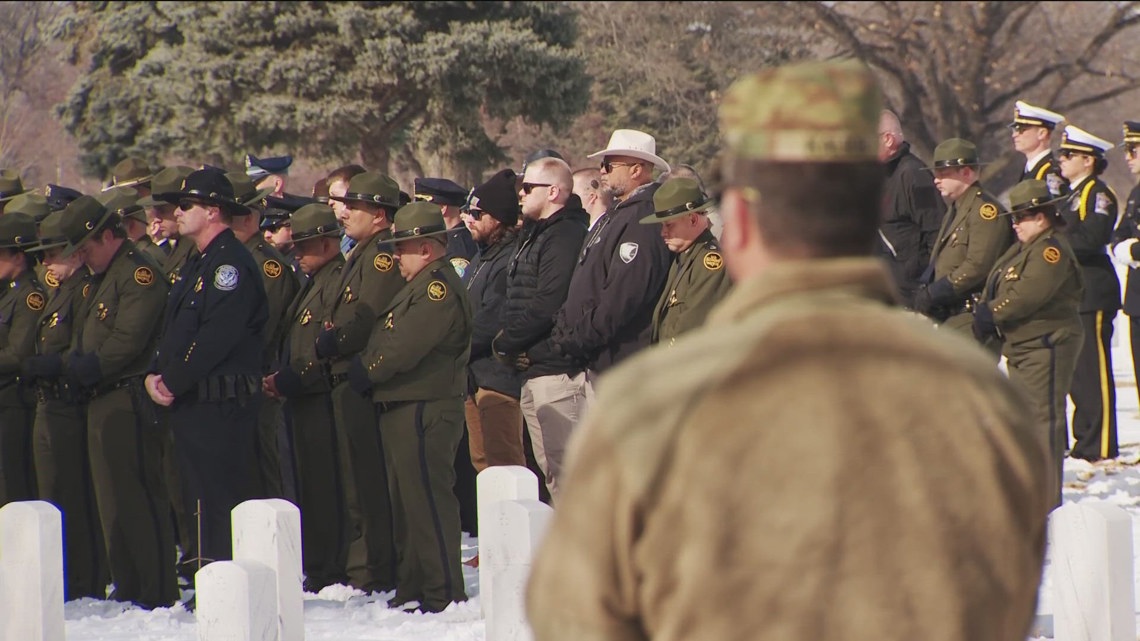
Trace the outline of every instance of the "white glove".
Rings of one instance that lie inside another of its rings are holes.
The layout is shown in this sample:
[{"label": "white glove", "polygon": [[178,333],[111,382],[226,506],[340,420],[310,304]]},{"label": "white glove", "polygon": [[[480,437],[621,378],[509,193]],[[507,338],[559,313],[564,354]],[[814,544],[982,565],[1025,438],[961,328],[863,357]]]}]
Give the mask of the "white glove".
[{"label": "white glove", "polygon": [[1139,241],[1135,238],[1130,238],[1115,245],[1112,250],[1113,256],[1119,264],[1135,269],[1140,268],[1140,261],[1133,260],[1131,250],[1132,246]]}]

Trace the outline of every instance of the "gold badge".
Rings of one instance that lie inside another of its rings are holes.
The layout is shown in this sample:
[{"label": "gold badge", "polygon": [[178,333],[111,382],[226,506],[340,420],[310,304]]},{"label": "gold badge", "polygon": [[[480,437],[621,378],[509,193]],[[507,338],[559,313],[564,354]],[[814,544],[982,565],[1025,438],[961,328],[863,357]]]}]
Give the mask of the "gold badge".
[{"label": "gold badge", "polygon": [[86,283],[88,284],[85,284],[82,290],[82,296],[83,298],[87,298],[90,292],[91,287],[90,283]]},{"label": "gold badge", "polygon": [[345,290],[343,294],[343,302],[348,303],[354,301],[355,299],[350,286],[346,286]]},{"label": "gold badge", "polygon": [[45,302],[44,296],[37,292],[31,292],[26,298],[26,303],[29,308],[34,311],[39,311],[43,309]]},{"label": "gold badge", "polygon": [[310,322],[312,317],[311,313],[309,309],[305,309],[302,314],[300,320],[300,325],[305,326]]},{"label": "gold badge", "polygon": [[394,326],[394,315],[390,312],[387,316],[384,323],[384,329],[392,329]]},{"label": "gold badge", "polygon": [[109,309],[104,303],[101,302],[97,304],[96,310],[96,314],[97,318],[101,321],[106,319]]},{"label": "gold badge", "polygon": [[1046,262],[1050,264],[1057,264],[1061,258],[1061,251],[1055,247],[1046,247],[1043,252],[1043,257]]},{"label": "gold badge", "polygon": [[428,284],[427,293],[429,298],[433,301],[441,301],[446,297],[447,293],[446,285],[441,281],[435,280]]},{"label": "gold badge", "polygon": [[50,271],[46,271],[44,275],[44,281],[49,287],[56,288],[60,286],[60,282],[56,276]]},{"label": "gold badge", "polygon": [[169,284],[174,285],[179,279],[177,270],[168,273],[167,275]]},{"label": "gold badge", "polygon": [[134,271],[134,279],[137,284],[144,286],[149,286],[154,283],[155,276],[153,272],[149,267],[141,266]]},{"label": "gold badge", "polygon": [[58,312],[51,314],[50,320],[48,324],[48,328],[54,328],[58,325],[59,317]]},{"label": "gold badge", "polygon": [[723,268],[724,261],[722,257],[719,253],[714,251],[705,255],[703,262],[704,267],[711,271],[717,271]]},{"label": "gold badge", "polygon": [[195,284],[194,291],[196,294],[202,291],[204,285],[202,277],[199,277]]},{"label": "gold badge", "polygon": [[283,272],[283,267],[277,260],[269,259],[263,265],[263,270],[267,277],[271,278],[278,278]]},{"label": "gold badge", "polygon": [[979,213],[982,219],[987,220],[992,220],[996,218],[998,214],[998,210],[996,206],[990,203],[985,203],[980,207]]},{"label": "gold badge", "polygon": [[393,257],[386,253],[380,253],[375,256],[373,263],[375,268],[376,269],[381,272],[385,272],[390,271],[394,263]]}]

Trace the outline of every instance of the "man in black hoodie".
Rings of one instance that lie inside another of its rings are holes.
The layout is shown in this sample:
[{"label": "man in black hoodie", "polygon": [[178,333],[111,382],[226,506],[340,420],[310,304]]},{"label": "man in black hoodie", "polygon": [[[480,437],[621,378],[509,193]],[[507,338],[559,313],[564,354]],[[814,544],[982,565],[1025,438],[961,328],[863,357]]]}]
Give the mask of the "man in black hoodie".
[{"label": "man in black hoodie", "polygon": [[504,325],[492,343],[495,357],[522,370],[521,410],[526,422],[536,461],[545,477],[552,478],[546,449],[552,448],[559,467],[566,438],[579,417],[579,407],[573,402],[583,383],[573,378],[580,370],[569,357],[555,352],[551,339],[554,317],[566,299],[570,282],[587,229],[589,217],[572,191],[573,183],[569,166],[558,158],[543,158],[527,165],[519,193],[524,223],[519,240],[511,255],[508,267]]}]

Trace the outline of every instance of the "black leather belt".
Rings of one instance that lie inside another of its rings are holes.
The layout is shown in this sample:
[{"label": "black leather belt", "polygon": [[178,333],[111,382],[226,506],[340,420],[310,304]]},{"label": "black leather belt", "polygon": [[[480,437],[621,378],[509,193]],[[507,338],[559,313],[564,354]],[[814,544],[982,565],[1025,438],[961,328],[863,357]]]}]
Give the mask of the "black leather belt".
[{"label": "black leather belt", "polygon": [[242,402],[251,398],[261,390],[261,384],[260,377],[253,375],[221,375],[209,377],[197,384],[195,395],[198,402],[215,402],[231,400]]},{"label": "black leather belt", "polygon": [[84,400],[84,396],[79,390],[72,388],[66,381],[58,381],[48,382],[40,379],[35,386],[35,395],[38,403],[45,403],[49,401],[61,401],[67,404],[74,405],[82,404]]},{"label": "black leather belt", "polygon": [[391,401],[374,403],[379,411],[384,412],[391,411],[395,409],[414,402],[416,401]]},{"label": "black leather belt", "polygon": [[144,377],[140,375],[125,378],[115,382],[96,387],[91,393],[91,397],[97,397],[116,390],[126,388],[137,382],[141,382]]}]

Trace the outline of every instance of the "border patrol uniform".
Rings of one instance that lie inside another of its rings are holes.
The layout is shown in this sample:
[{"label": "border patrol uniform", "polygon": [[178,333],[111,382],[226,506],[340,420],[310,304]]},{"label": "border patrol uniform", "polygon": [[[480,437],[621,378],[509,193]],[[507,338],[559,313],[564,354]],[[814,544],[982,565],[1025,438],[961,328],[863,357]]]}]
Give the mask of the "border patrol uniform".
[{"label": "border patrol uniform", "polygon": [[[358,393],[367,393],[378,407],[379,430],[384,443],[399,554],[399,575],[394,606],[416,599],[422,611],[441,612],[450,602],[465,601],[466,596],[460,559],[461,536],[458,501],[453,491],[455,479],[454,462],[462,435],[472,323],[472,309],[461,280],[444,257],[426,265],[385,308],[365,350],[353,360],[349,381]],[[447,233],[442,215],[437,205],[418,201],[401,208],[395,217],[394,241]]]},{"label": "border patrol uniform", "polygon": [[[680,334],[702,325],[709,311],[731,289],[731,282],[724,267],[724,261],[717,240],[707,227],[685,251],[676,254],[670,268],[665,288],[654,310],[651,342],[672,345]],[[697,181],[685,177],[667,180],[654,194],[655,213],[642,219],[641,224],[659,223],[695,212],[704,212],[709,200],[701,191]]]},{"label": "border patrol uniform", "polygon": [[[1072,183],[1068,206],[1060,205],[1067,224],[1064,233],[1081,265],[1085,288],[1080,310],[1084,333],[1084,340],[1069,392],[1074,406],[1072,425],[1073,444],[1069,455],[1089,461],[1118,456],[1115,386],[1112,365],[1111,344],[1115,317],[1121,306],[1121,290],[1118,276],[1107,250],[1118,221],[1118,198],[1111,188],[1094,174]],[[1067,125],[1060,148],[1061,153],[1079,153],[1101,158],[1112,144],[1075,127]]]}]

